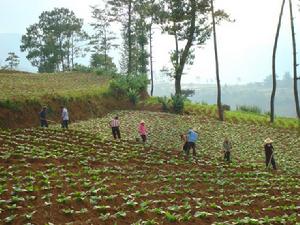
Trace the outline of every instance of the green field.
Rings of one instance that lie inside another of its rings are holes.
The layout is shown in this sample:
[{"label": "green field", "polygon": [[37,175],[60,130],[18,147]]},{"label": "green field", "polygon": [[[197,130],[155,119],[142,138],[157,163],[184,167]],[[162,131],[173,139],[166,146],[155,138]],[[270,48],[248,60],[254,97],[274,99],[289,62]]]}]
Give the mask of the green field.
[{"label": "green field", "polygon": [[103,76],[98,76],[94,74],[72,73],[46,74],[38,74],[16,73],[0,73],[0,100],[20,101],[24,100],[33,99],[39,99],[43,97],[60,96],[68,96],[91,95],[96,94],[101,92],[100,87],[107,84],[108,78],[104,78]]},{"label": "green field", "polygon": [[[180,116],[172,114],[141,111],[117,111],[102,118],[71,124],[71,129],[66,132],[55,126],[48,129],[0,130],[0,224],[97,224],[120,225],[129,224],[136,225],[167,224],[213,224],[217,225],[238,224],[300,224],[300,165],[300,138],[296,130],[273,128],[260,125],[230,122],[221,123],[207,116],[191,115]],[[200,138],[197,144],[197,157],[186,160],[182,155],[179,135],[191,126],[197,128]],[[263,140],[267,137],[274,139],[275,155],[279,171],[266,170],[264,165]],[[108,123],[114,115],[120,116],[122,141],[113,141]],[[232,163],[223,162],[221,148],[225,134],[233,142]],[[150,132],[148,144],[144,145],[136,141],[138,123],[143,118]]]}]

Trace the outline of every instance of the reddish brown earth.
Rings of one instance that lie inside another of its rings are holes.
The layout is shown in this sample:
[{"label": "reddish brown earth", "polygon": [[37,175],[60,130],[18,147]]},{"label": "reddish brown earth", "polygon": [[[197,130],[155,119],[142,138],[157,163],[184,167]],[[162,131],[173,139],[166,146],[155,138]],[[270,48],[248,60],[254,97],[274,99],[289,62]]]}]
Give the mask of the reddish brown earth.
[{"label": "reddish brown earth", "polygon": [[[154,111],[160,111],[162,106],[148,106],[141,104],[137,106],[133,106],[129,101],[122,99],[117,99],[110,97],[91,97],[87,99],[76,99],[70,100],[65,104],[69,111],[70,115],[70,123],[80,121],[103,116],[112,111],[117,110],[132,109]],[[48,118],[50,123],[54,122],[59,123],[60,119],[60,108],[63,103],[60,99],[52,98],[43,98],[43,104],[39,103],[33,103],[27,102],[21,103],[20,110],[16,109],[9,109],[4,107],[0,105],[0,128],[20,128],[39,127],[39,118],[38,114],[41,109],[42,105],[47,105],[49,108]]]}]

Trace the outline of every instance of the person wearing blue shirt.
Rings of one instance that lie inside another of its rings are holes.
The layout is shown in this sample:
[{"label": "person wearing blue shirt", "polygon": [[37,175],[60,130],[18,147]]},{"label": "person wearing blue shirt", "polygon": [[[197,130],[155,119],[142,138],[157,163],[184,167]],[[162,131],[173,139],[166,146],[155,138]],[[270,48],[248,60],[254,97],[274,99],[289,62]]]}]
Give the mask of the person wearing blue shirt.
[{"label": "person wearing blue shirt", "polygon": [[198,138],[198,134],[195,130],[195,129],[190,128],[187,134],[188,149],[187,154],[188,156],[189,154],[189,152],[192,147],[193,150],[193,156],[196,156],[196,145],[195,145]]}]

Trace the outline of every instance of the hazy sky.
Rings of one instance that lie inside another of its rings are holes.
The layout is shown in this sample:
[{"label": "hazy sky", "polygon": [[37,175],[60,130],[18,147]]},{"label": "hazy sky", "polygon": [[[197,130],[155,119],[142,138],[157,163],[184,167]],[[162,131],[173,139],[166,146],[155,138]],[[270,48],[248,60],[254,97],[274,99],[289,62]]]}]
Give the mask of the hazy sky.
[{"label": "hazy sky", "polygon": [[[216,0],[216,7],[221,8],[226,10],[236,22],[232,23],[224,23],[217,27],[220,65],[220,73],[222,83],[236,83],[239,77],[242,82],[255,81],[261,81],[266,76],[271,74],[271,60],[274,38],[281,4],[281,0]],[[77,17],[83,18],[86,25],[91,21],[90,5],[103,4],[101,0],[37,0],[0,0],[0,33],[13,33],[24,34],[28,26],[34,23],[38,22],[38,17],[42,11],[51,10],[55,7],[66,7],[74,11]],[[182,82],[191,82],[195,81],[205,82],[208,80],[213,81],[215,78],[215,71],[213,50],[213,46],[211,40],[205,46],[196,51],[195,65],[185,70],[186,74]],[[292,57],[290,30],[288,12],[288,5],[286,5],[284,17],[278,50],[278,74],[281,75],[286,72],[291,71],[292,63]],[[157,75],[160,69],[169,62],[169,52],[174,46],[173,39],[164,35],[162,37],[157,30],[154,40],[154,55],[156,74]],[[299,29],[300,17],[295,0],[295,13],[296,33],[300,34]],[[6,43],[0,43],[0,53],[1,47]],[[117,51],[112,54],[117,56]],[[300,40],[297,35],[296,40]]]}]

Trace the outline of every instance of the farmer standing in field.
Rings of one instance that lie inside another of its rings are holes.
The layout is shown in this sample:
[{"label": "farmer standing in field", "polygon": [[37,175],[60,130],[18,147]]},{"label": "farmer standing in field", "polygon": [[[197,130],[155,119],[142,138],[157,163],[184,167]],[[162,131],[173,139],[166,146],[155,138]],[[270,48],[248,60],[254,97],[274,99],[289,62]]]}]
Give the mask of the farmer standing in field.
[{"label": "farmer standing in field", "polygon": [[224,159],[224,160],[228,162],[232,161],[230,159],[230,157],[232,146],[227,137],[225,137],[225,139],[223,143]]},{"label": "farmer standing in field", "polygon": [[117,115],[116,117],[114,117],[110,123],[111,129],[112,127],[112,132],[114,139],[121,139],[120,130],[119,128],[120,124],[118,117]]},{"label": "farmer standing in field", "polygon": [[61,106],[61,127],[64,128],[68,129],[69,118],[69,114],[67,108],[63,106]]},{"label": "farmer standing in field", "polygon": [[40,121],[41,128],[42,127],[48,127],[48,123],[46,118],[47,114],[47,108],[45,105],[39,113]]},{"label": "farmer standing in field", "polygon": [[273,141],[269,138],[268,138],[264,141],[265,143],[264,147],[265,153],[265,157],[266,169],[269,168],[270,164],[272,164],[273,169],[276,170],[276,165],[274,157],[274,149],[272,145]]},{"label": "farmer standing in field", "polygon": [[187,134],[188,147],[187,154],[188,157],[189,153],[189,152],[192,147],[193,150],[193,155],[195,158],[196,154],[196,142],[198,138],[198,135],[195,129],[190,128]]},{"label": "farmer standing in field", "polygon": [[143,143],[145,143],[147,139],[147,128],[146,128],[144,120],[141,120],[141,121],[138,127],[138,132],[140,135],[142,139]]}]

